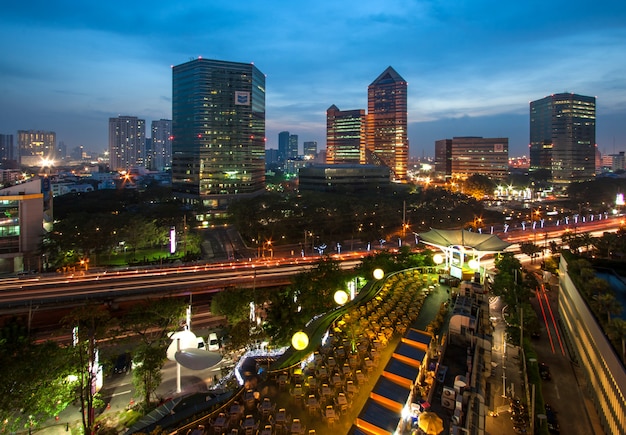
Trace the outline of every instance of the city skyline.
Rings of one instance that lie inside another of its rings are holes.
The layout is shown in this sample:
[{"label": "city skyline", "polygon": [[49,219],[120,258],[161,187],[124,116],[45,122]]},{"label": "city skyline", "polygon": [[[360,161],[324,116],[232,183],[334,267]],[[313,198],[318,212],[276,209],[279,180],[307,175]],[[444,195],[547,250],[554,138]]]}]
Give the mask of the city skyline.
[{"label": "city skyline", "polygon": [[37,1],[33,4],[8,4],[3,10],[0,29],[4,54],[0,71],[0,134],[16,134],[17,130],[52,130],[70,149],[80,145],[92,151],[106,150],[109,117],[134,116],[148,121],[171,118],[171,67],[197,57],[255,64],[267,75],[267,148],[277,148],[278,132],[289,131],[303,141],[317,141],[321,149],[325,147],[326,111],[333,103],[345,110],[367,108],[367,85],[384,69],[391,66],[408,81],[408,127],[410,156],[434,155],[434,141],[456,136],[508,137],[511,155],[528,154],[529,132],[528,103],[554,93],[569,92],[597,97],[597,141],[600,151],[610,153],[626,149],[626,131],[622,125],[626,114],[626,20],[626,5],[616,4],[604,9],[565,1],[503,5],[477,1],[463,5],[434,2],[324,2],[296,6],[280,0],[269,5],[187,2],[184,7],[149,3],[76,5],[72,2],[53,4]]}]

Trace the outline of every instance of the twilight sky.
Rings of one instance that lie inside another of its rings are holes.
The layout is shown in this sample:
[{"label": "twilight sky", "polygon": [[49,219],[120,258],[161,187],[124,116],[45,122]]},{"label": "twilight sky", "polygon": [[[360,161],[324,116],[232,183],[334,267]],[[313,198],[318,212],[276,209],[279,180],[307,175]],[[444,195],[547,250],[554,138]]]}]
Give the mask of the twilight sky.
[{"label": "twilight sky", "polygon": [[553,93],[572,92],[597,97],[597,143],[602,152],[626,151],[626,2],[618,1],[591,3],[578,0],[529,0],[522,2],[471,0],[319,0],[312,2],[277,0],[189,0],[165,2],[138,0],[96,2],[63,0],[53,1],[32,0],[4,3],[0,16],[0,133],[15,135],[18,129],[53,130],[69,149],[83,144],[87,150],[104,151],[108,143],[108,117],[131,114],[150,121],[171,116],[171,67],[196,57],[254,63],[266,76],[266,131],[268,148],[276,148],[278,131],[286,130],[299,135],[299,141],[316,140],[320,148],[325,147],[325,111],[333,103],[343,110],[367,108],[367,87],[389,64],[408,81],[409,150],[412,156],[434,155],[434,140],[459,136],[509,137],[510,155],[527,154],[529,102]]}]

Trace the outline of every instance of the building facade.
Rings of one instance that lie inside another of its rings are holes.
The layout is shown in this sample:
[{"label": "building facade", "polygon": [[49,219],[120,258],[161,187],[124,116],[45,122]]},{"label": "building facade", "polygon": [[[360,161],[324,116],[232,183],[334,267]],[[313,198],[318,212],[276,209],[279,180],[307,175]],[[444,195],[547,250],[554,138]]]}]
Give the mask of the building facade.
[{"label": "building facade", "polygon": [[508,138],[457,137],[436,141],[435,146],[436,161],[435,165],[436,171],[447,177],[466,178],[475,174],[484,175],[491,178],[502,179],[508,175]]},{"label": "building facade", "polygon": [[368,106],[366,136],[366,157],[367,163],[385,165],[390,168],[394,181],[406,183],[409,151],[407,128],[407,83],[392,67],[388,67],[383,73],[374,80],[368,87]]},{"label": "building facade", "polygon": [[18,142],[19,164],[26,166],[42,166],[42,160],[54,160],[56,152],[56,133],[51,131],[29,130],[18,130]]},{"label": "building facade", "polygon": [[8,162],[15,160],[14,155],[14,136],[11,134],[0,134],[0,163]]},{"label": "building facade", "polygon": [[5,274],[19,272],[25,270],[41,270],[45,261],[39,254],[42,237],[45,231],[46,221],[46,207],[50,207],[50,184],[48,178],[42,178],[22,183],[0,190],[0,211],[6,218],[0,222],[0,274]]},{"label": "building facade", "polygon": [[327,109],[327,129],[326,164],[365,164],[365,141],[366,119],[365,110],[360,109],[341,111],[337,106],[333,105]]},{"label": "building facade", "polygon": [[308,190],[334,192],[337,191],[347,192],[370,191],[389,187],[391,182],[390,171],[386,166],[374,165],[350,164],[328,164],[324,165],[314,165],[301,168],[298,174],[299,190]]},{"label": "building facade", "polygon": [[530,103],[530,172],[542,170],[549,171],[550,177],[555,184],[567,184],[573,181],[581,181],[593,178],[595,173],[596,130],[595,126],[596,110],[596,102],[595,97],[584,96],[571,93],[562,93],[548,96]]},{"label": "building facade", "polygon": [[199,58],[177,66],[173,67],[172,142],[172,186],[174,195],[189,201],[198,203],[206,209],[224,209],[233,198],[244,195],[257,195],[265,190],[265,75],[253,64],[232,62]]},{"label": "building facade", "polygon": [[146,161],[145,154],[145,120],[132,116],[119,116],[121,117],[109,118],[109,165],[112,170],[123,171],[127,171],[134,166],[144,166]]},{"label": "building facade", "polygon": [[151,126],[152,152],[152,163],[151,168],[160,171],[170,168],[172,163],[172,120],[161,119],[152,121]]},{"label": "building facade", "polygon": [[316,158],[317,154],[318,146],[317,141],[306,141],[304,142],[303,143],[303,155],[305,159],[312,160]]},{"label": "building facade", "polygon": [[289,157],[289,143],[290,133],[287,131],[283,131],[278,134],[278,153],[280,161],[286,161]]},{"label": "building facade", "polygon": [[605,434],[624,434],[626,426],[626,371],[618,355],[607,338],[601,326],[571,278],[568,269],[568,256],[561,255],[559,267],[559,313],[574,354],[585,379],[586,395],[595,408],[600,418]]},{"label": "building facade", "polygon": [[298,157],[299,144],[298,139],[298,135],[290,135],[289,137],[287,158],[290,159],[294,159]]}]

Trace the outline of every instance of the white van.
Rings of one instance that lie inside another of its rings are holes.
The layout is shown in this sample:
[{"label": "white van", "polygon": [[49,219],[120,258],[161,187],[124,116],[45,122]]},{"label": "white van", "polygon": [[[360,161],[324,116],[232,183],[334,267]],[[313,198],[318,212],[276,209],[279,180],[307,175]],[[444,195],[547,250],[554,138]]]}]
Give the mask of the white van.
[{"label": "white van", "polygon": [[218,338],[216,333],[210,333],[208,337],[208,350],[211,351],[219,351],[220,347],[219,339]]}]

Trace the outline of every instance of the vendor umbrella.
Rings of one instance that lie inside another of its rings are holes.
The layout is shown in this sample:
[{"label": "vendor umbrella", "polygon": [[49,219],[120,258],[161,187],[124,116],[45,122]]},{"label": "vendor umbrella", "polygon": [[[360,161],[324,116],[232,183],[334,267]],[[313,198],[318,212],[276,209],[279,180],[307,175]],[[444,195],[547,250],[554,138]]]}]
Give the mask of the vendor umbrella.
[{"label": "vendor umbrella", "polygon": [[443,421],[436,413],[432,412],[424,412],[419,415],[418,427],[428,435],[436,435],[440,434],[443,430]]}]

